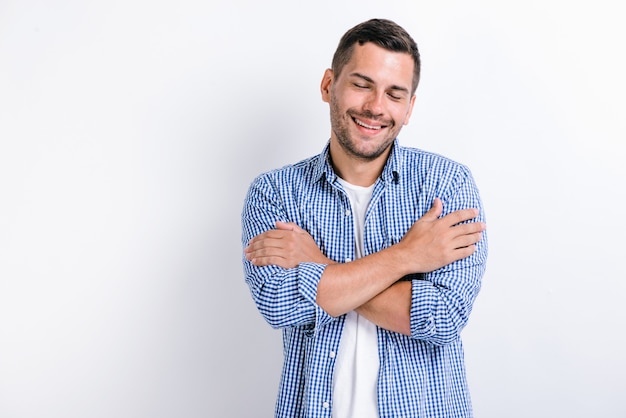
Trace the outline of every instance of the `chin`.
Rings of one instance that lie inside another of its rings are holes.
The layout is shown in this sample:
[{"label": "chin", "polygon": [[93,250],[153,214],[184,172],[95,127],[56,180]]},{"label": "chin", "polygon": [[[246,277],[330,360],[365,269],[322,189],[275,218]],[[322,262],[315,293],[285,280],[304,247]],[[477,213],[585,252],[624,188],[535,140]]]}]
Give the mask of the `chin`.
[{"label": "chin", "polygon": [[390,144],[382,147],[371,148],[367,147],[356,148],[356,147],[350,150],[350,153],[359,158],[365,160],[375,160],[386,152],[389,148]]}]

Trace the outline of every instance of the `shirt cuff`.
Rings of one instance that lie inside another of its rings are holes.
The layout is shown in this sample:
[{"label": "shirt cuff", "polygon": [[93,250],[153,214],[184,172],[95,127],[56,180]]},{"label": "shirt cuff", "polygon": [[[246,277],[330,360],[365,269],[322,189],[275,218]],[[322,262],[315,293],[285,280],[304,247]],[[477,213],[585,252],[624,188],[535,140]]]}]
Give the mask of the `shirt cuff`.
[{"label": "shirt cuff", "polygon": [[316,332],[320,328],[335,320],[335,318],[330,315],[316,303],[317,292],[317,288],[322,275],[327,265],[309,262],[300,263],[298,270],[299,274],[298,281],[298,287],[299,291],[305,299],[315,306],[316,318],[315,328]]},{"label": "shirt cuff", "polygon": [[436,324],[435,319],[432,313],[436,302],[432,283],[425,280],[412,280],[412,304],[410,312],[410,320],[411,336],[416,339],[427,339],[436,333]]}]

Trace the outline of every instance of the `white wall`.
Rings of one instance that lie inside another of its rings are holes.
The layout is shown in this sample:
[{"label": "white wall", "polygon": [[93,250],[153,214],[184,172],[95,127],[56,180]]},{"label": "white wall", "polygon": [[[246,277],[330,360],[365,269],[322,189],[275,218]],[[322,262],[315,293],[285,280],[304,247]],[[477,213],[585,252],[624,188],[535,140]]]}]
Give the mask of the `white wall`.
[{"label": "white wall", "polygon": [[415,36],[423,56],[423,74],[412,122],[401,134],[401,142],[445,154],[471,166],[483,195],[489,223],[490,259],[483,289],[464,335],[469,376],[477,417],[626,417],[624,280],[625,127],[624,30],[616,1],[387,1],[222,1],[0,1],[0,417],[271,417],[281,364],[280,333],[269,328],[257,313],[242,278],[239,211],[249,182],[259,172],[318,153],[329,135],[328,112],[317,90],[341,33],[370,16],[393,18]]}]

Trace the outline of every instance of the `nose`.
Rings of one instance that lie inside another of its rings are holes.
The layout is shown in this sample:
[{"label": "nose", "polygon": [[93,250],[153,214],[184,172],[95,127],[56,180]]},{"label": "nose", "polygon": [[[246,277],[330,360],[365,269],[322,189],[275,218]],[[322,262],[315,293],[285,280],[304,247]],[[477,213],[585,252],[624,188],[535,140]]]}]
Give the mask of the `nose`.
[{"label": "nose", "polygon": [[368,111],[372,114],[376,116],[380,116],[384,113],[383,108],[384,92],[380,92],[376,90],[373,90],[366,100],[364,104],[364,110]]}]

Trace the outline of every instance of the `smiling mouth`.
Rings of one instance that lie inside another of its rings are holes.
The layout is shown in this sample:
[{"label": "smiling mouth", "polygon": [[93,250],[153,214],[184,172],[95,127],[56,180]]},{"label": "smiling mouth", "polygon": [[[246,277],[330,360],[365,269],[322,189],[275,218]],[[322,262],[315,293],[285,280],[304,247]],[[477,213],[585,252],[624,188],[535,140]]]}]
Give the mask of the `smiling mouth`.
[{"label": "smiling mouth", "polygon": [[386,125],[376,125],[378,126],[369,125],[358,119],[354,117],[352,117],[353,121],[358,125],[365,128],[373,130],[381,130],[381,129],[386,127]]}]

